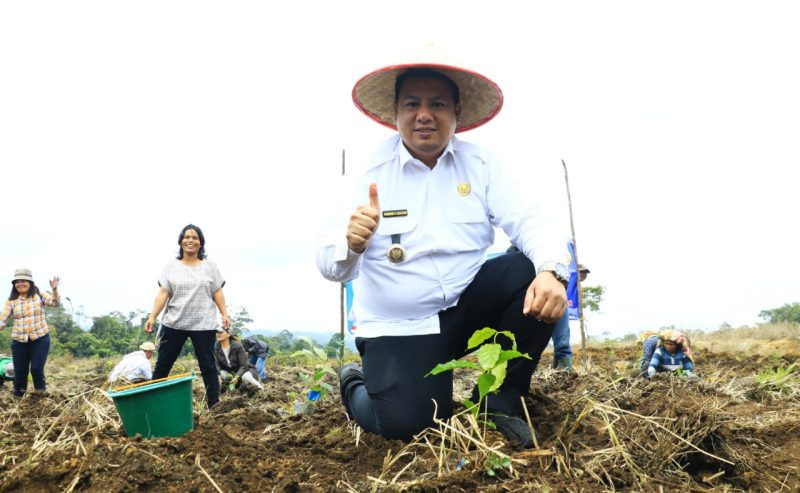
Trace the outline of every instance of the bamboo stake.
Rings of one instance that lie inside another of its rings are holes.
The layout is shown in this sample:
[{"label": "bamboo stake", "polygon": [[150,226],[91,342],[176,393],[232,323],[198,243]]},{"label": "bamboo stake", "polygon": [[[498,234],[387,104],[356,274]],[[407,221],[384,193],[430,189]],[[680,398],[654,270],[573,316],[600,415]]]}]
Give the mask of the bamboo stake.
[{"label": "bamboo stake", "polygon": [[[339,349],[339,356],[340,366],[343,364],[345,339],[345,328],[347,316],[345,303],[346,283],[340,283],[340,341],[341,345]],[[345,149],[342,149],[342,176],[345,176]]]},{"label": "bamboo stake", "polygon": [[[564,175],[568,201],[573,250],[576,265],[578,265],[578,251],[573,216],[571,197],[567,167],[566,162],[562,159],[561,161],[564,169]],[[578,304],[580,319],[581,345],[582,350],[586,350],[586,338],[584,320],[584,308],[582,305],[582,291],[580,277],[580,273],[578,273],[577,285],[578,289]]]}]

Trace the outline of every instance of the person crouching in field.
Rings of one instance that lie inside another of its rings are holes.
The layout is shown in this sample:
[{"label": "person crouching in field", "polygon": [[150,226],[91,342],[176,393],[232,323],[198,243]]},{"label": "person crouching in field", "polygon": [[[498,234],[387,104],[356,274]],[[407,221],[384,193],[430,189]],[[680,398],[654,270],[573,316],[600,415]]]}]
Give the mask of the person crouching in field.
[{"label": "person crouching in field", "polygon": [[249,357],[249,362],[255,366],[262,382],[266,381],[265,363],[270,351],[269,345],[264,341],[259,339],[254,336],[250,336],[245,338],[241,341]]},{"label": "person crouching in field", "polygon": [[255,391],[263,389],[255,366],[249,362],[248,355],[243,346],[229,331],[223,331],[216,334],[217,343],[214,348],[214,356],[217,369],[222,380],[222,391],[240,388],[244,382],[245,390]]},{"label": "person crouching in field", "polygon": [[42,293],[33,281],[32,272],[28,269],[17,269],[14,274],[11,293],[0,315],[0,331],[4,327],[7,319],[13,315],[14,319],[11,336],[11,344],[14,372],[14,397],[23,397],[27,390],[29,371],[32,377],[35,391],[43,394],[46,390],[44,369],[50,347],[50,336],[44,306],[60,306],[58,287],[60,281],[59,277],[54,277],[50,282],[52,294]]},{"label": "person crouching in field", "polygon": [[658,334],[643,334],[644,340],[644,346],[641,373],[651,378],[658,372],[678,372],[685,377],[694,377],[694,365],[689,338],[678,331],[666,330]]},{"label": "person crouching in field", "polygon": [[127,383],[133,384],[147,381],[152,379],[152,372],[149,359],[150,360],[155,350],[155,346],[152,342],[146,341],[139,346],[139,350],[128,354],[115,366],[110,375],[108,380],[110,384],[114,384],[123,385]]}]

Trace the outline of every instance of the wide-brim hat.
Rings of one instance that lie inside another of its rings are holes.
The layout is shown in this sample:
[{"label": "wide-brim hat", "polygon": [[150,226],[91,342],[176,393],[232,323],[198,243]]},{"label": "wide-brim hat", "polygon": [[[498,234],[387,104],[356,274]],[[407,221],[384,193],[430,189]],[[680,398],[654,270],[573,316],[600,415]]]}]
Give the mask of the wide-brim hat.
[{"label": "wide-brim hat", "polygon": [[32,271],[30,269],[26,269],[17,269],[14,274],[12,281],[12,283],[18,280],[25,280],[33,283]]},{"label": "wide-brim hat", "polygon": [[352,98],[356,106],[366,115],[380,124],[396,130],[395,87],[396,77],[411,68],[427,68],[443,74],[452,80],[459,87],[461,110],[455,132],[459,132],[477,128],[494,118],[503,106],[503,94],[498,85],[487,77],[477,72],[463,68],[461,64],[435,46],[427,46],[398,63],[381,68],[371,72],[359,79],[352,90]]},{"label": "wide-brim hat", "polygon": [[579,264],[578,267],[578,272],[583,272],[590,273],[590,272],[589,268],[582,264]]},{"label": "wide-brim hat", "polygon": [[138,348],[144,351],[155,351],[155,347],[154,343],[149,341],[144,341]]}]

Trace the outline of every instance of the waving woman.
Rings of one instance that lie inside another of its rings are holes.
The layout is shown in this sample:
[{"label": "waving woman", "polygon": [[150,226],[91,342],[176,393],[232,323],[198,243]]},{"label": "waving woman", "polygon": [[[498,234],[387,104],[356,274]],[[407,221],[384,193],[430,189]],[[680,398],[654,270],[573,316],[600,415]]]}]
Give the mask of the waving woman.
[{"label": "waving woman", "polygon": [[11,293],[0,315],[0,331],[10,316],[14,317],[11,346],[14,370],[14,396],[23,397],[26,393],[29,370],[32,377],[35,390],[41,392],[46,390],[44,368],[50,348],[50,335],[43,306],[60,306],[58,287],[60,279],[55,276],[50,282],[52,294],[42,293],[33,281],[32,272],[28,269],[17,269],[14,274]]}]

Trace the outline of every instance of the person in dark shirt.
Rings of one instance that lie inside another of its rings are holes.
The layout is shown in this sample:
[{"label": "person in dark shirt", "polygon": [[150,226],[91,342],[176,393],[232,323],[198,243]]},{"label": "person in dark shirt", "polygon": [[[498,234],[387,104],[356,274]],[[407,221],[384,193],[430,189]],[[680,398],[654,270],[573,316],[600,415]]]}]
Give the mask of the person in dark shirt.
[{"label": "person in dark shirt", "polygon": [[242,344],[248,355],[249,363],[255,366],[262,382],[266,381],[265,362],[268,356],[270,349],[268,344],[264,341],[259,339],[255,336],[248,336],[242,340]]}]

